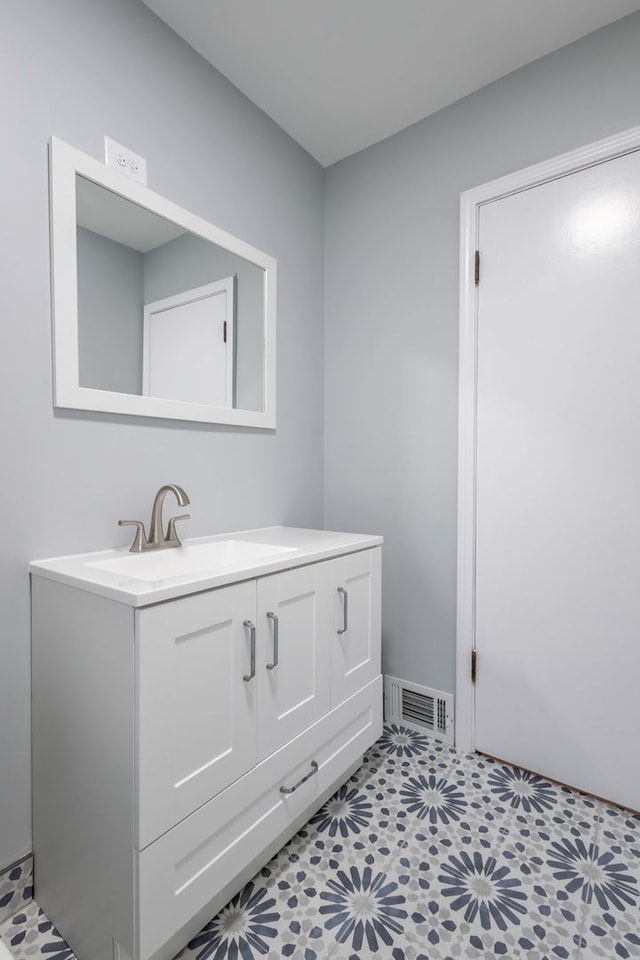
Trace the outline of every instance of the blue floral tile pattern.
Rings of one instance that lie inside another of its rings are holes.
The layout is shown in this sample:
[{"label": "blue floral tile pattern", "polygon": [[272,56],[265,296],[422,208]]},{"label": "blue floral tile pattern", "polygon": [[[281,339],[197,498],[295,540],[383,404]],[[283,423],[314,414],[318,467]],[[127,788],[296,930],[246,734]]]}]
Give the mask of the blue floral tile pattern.
[{"label": "blue floral tile pattern", "polygon": [[323,932],[321,927],[307,919],[302,921],[294,920],[290,923],[288,929],[283,936],[282,956],[300,958],[300,960],[319,960],[321,954],[316,952],[316,948],[320,948]]},{"label": "blue floral tile pattern", "polygon": [[364,947],[373,952],[377,950],[380,942],[391,946],[395,935],[402,933],[407,914],[403,907],[404,898],[399,892],[397,884],[388,878],[384,872],[374,870],[367,865],[360,869],[352,866],[348,873],[338,869],[335,877],[328,881],[326,890],[320,894],[321,900],[326,901],[318,908],[328,930],[334,930],[337,941],[341,943],[348,941],[356,952]]},{"label": "blue floral tile pattern", "polygon": [[[428,954],[410,938],[395,940],[392,945],[382,945],[379,950],[373,951],[368,950],[356,953],[345,946],[338,946],[325,960],[364,960],[365,956],[367,960],[441,960],[440,955],[436,956],[430,949]],[[455,960],[450,956],[446,956],[442,960]]]},{"label": "blue floral tile pattern", "polygon": [[188,945],[189,949],[195,953],[196,960],[253,960],[268,953],[270,943],[277,935],[276,923],[280,918],[280,913],[276,906],[276,900],[268,896],[265,887],[257,887],[251,882],[214,918],[203,929]]},{"label": "blue floral tile pattern", "polygon": [[373,815],[372,803],[365,795],[347,783],[332,797],[310,821],[310,825],[315,826],[321,832],[326,831],[331,838],[338,834],[344,838],[350,835],[359,834],[368,827]]},{"label": "blue floral tile pattern", "polygon": [[448,956],[471,958],[500,957],[540,960],[561,957],[575,959],[576,943],[574,938],[581,933],[581,903],[561,890],[557,897],[548,877],[537,872],[534,877],[521,870],[519,859],[510,859],[508,847],[499,848],[496,857],[491,852],[461,851],[446,852],[446,847],[429,844],[422,852],[412,847],[399,858],[391,872],[396,878],[405,897],[405,906],[412,923],[408,936],[423,947],[433,960]]},{"label": "blue floral tile pattern", "polygon": [[640,891],[637,878],[631,874],[629,865],[616,859],[615,854],[609,850],[601,852],[598,844],[591,843],[587,846],[583,841],[566,839],[561,842],[552,842],[547,861],[554,871],[554,877],[562,881],[569,892],[579,891],[581,899],[589,905],[594,897],[601,910],[624,910],[628,907],[637,907],[640,896]]},{"label": "blue floral tile pattern", "polygon": [[450,784],[443,778],[442,779],[432,774],[409,778],[406,784],[400,790],[400,799],[407,807],[408,811],[414,814],[419,819],[428,819],[431,824],[441,823],[447,825],[454,821],[459,821],[467,808],[467,804],[463,794],[455,784]]},{"label": "blue floral tile pattern", "polygon": [[488,779],[489,790],[504,803],[508,803],[515,809],[521,808],[527,812],[534,811],[541,814],[552,809],[557,800],[557,795],[551,784],[534,774],[512,767],[503,765],[491,772]]},{"label": "blue floral tile pattern", "polygon": [[584,910],[585,917],[584,934],[585,946],[584,955],[587,960],[640,958],[640,840],[640,819],[616,808],[609,807],[602,809],[596,841],[588,850],[589,860],[578,866],[578,876],[574,882],[584,878],[577,888],[585,903]]},{"label": "blue floral tile pattern", "polygon": [[478,919],[482,928],[488,930],[494,926],[506,931],[508,925],[519,924],[521,916],[526,912],[527,895],[522,888],[522,882],[513,875],[509,867],[497,861],[495,857],[476,852],[471,855],[464,851],[456,856],[452,856],[441,868],[439,880],[443,897],[451,898],[450,906],[453,911],[462,910],[465,920],[471,923]]},{"label": "blue floral tile pattern", "polygon": [[50,941],[41,946],[40,954],[47,957],[51,960],[73,960],[74,956],[73,952],[61,937],[58,942],[54,941]]},{"label": "blue floral tile pattern", "polygon": [[74,956],[71,950],[50,921],[33,899],[27,907],[0,925],[0,936],[17,960],[26,960],[26,958],[47,957],[57,960],[71,960]]},{"label": "blue floral tile pattern", "polygon": [[[583,795],[531,773],[481,755],[464,754],[417,731],[390,723],[361,765],[285,847],[182,950],[180,960],[536,960],[640,960],[640,816]],[[0,935],[19,960],[74,960],[73,953],[35,902],[20,900],[10,916],[0,923]],[[22,887],[31,897],[30,878]],[[0,911],[4,888],[0,877]]]},{"label": "blue floral tile pattern", "polygon": [[388,724],[382,736],[376,744],[377,749],[381,754],[385,753],[393,757],[402,758],[417,757],[428,752],[432,741],[426,736],[416,731],[393,724]]},{"label": "blue floral tile pattern", "polygon": [[0,874],[0,924],[22,910],[31,902],[33,895],[33,857],[29,856]]}]

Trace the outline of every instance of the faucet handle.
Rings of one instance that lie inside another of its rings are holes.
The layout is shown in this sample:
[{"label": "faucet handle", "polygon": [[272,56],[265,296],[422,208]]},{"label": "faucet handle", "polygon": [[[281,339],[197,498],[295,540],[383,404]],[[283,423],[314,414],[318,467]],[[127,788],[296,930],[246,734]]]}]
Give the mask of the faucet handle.
[{"label": "faucet handle", "polygon": [[148,544],[143,522],[138,520],[119,520],[118,523],[120,526],[135,525],[137,529],[134,540],[129,552],[142,552]]},{"label": "faucet handle", "polygon": [[181,541],[176,531],[175,526],[176,522],[181,520],[190,519],[191,515],[189,514],[185,514],[170,518],[167,529],[166,540],[165,542],[177,545],[181,545]]}]

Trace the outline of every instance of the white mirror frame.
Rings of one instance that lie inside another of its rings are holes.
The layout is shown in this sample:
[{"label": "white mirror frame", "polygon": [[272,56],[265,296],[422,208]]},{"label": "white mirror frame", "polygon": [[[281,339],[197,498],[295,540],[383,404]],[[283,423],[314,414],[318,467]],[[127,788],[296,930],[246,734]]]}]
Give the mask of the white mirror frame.
[{"label": "white mirror frame", "polygon": [[[275,259],[96,160],[52,136],[50,144],[50,198],[53,329],[54,407],[70,409],[274,429],[276,425],[276,265]],[[76,174],[84,177],[178,225],[187,231],[219,246],[264,269],[263,368],[263,410],[257,411],[222,407],[100,390],[79,386],[79,353],[76,212]]]}]

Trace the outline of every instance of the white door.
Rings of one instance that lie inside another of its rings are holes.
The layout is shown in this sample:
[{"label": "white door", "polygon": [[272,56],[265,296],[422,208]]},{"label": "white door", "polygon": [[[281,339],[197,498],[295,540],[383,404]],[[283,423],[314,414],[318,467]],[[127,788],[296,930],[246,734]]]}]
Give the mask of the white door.
[{"label": "white door", "polygon": [[630,807],[640,809],[640,769],[637,762],[640,725],[640,314],[640,153],[632,153],[484,205],[480,214],[481,275],[478,296],[476,603],[476,749]]},{"label": "white door", "polygon": [[381,612],[380,608],[381,578],[381,549],[376,548],[338,558],[330,562],[332,604],[331,655],[331,702],[332,708],[350,697],[381,672]]},{"label": "white door", "polygon": [[258,735],[258,751],[260,759],[266,757],[329,711],[330,649],[328,563],[319,563],[262,578],[258,582],[257,620],[259,643],[257,670],[259,712]]},{"label": "white door", "polygon": [[234,279],[230,277],[144,305],[143,350],[143,395],[231,408],[234,402],[233,387]]},{"label": "white door", "polygon": [[136,614],[136,647],[138,683],[137,715],[138,795],[138,849],[142,849],[250,769],[256,762],[257,693],[250,623],[255,621],[256,586],[254,580],[138,610]]}]

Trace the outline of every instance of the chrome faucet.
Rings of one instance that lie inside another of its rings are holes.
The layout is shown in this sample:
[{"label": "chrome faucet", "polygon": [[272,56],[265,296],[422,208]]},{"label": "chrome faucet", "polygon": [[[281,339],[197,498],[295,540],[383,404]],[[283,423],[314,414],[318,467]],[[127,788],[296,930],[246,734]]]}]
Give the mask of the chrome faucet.
[{"label": "chrome faucet", "polygon": [[136,527],[136,534],[129,552],[137,552],[181,546],[181,541],[176,531],[175,525],[177,521],[190,518],[190,513],[173,517],[168,522],[166,534],[164,534],[162,514],[164,501],[167,493],[171,492],[175,495],[178,505],[182,507],[190,503],[188,496],[180,486],[173,484],[162,485],[156,494],[153,505],[148,539],[145,532],[144,522],[136,520],[118,520],[120,526],[132,525]]}]

